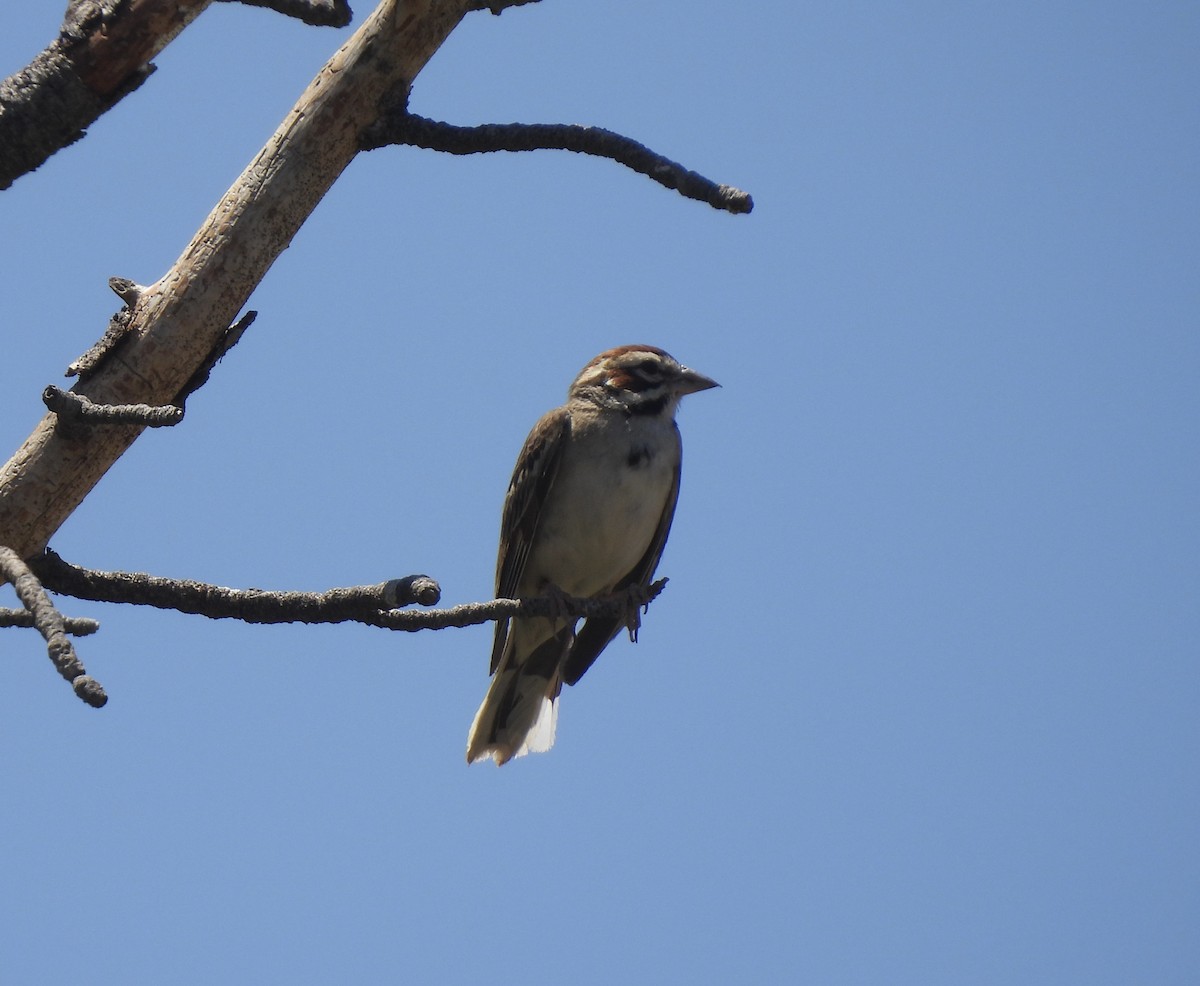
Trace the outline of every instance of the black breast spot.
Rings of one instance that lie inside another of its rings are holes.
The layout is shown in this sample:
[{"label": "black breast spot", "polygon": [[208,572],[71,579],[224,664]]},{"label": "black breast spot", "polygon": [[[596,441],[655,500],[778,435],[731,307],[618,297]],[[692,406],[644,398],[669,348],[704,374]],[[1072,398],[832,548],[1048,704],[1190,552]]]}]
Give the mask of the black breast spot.
[{"label": "black breast spot", "polygon": [[652,453],[648,446],[644,445],[636,445],[631,447],[627,456],[626,463],[629,468],[637,469],[650,462],[652,458]]}]

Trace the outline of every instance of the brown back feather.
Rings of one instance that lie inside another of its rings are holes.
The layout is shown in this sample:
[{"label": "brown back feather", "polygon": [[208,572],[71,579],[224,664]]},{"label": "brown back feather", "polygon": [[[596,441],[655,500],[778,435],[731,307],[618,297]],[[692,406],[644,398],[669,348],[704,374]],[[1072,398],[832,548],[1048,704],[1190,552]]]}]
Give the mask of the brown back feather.
[{"label": "brown back feather", "polygon": [[[520,454],[507,492],[503,511],[496,577],[496,594],[498,598],[512,598],[517,591],[540,520],[540,508],[546,501],[557,474],[571,420],[565,407],[559,407],[545,414],[535,425]],[[509,620],[497,620],[490,670],[494,674],[501,662],[509,627]]]}]

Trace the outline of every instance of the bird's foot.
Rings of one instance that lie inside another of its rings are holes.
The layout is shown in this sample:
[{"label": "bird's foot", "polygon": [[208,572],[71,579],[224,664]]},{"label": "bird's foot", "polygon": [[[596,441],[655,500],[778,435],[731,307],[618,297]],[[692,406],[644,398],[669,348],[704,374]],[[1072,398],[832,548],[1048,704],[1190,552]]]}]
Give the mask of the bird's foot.
[{"label": "bird's foot", "polygon": [[551,619],[571,620],[578,619],[573,615],[574,611],[573,598],[556,585],[548,582],[543,588],[542,595],[548,600],[552,610]]},{"label": "bird's foot", "polygon": [[641,620],[641,614],[648,606],[655,593],[650,592],[647,586],[640,584],[635,584],[628,587],[624,592],[624,618],[623,622],[628,632],[630,641],[637,643]]}]

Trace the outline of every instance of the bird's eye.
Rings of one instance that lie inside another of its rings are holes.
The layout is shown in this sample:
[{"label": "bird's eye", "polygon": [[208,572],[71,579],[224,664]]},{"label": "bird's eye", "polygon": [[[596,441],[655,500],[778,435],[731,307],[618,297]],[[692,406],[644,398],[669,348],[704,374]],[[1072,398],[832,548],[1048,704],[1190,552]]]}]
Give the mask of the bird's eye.
[{"label": "bird's eye", "polygon": [[662,368],[660,362],[654,359],[646,359],[638,362],[634,367],[637,372],[644,377],[649,378],[662,377]]}]

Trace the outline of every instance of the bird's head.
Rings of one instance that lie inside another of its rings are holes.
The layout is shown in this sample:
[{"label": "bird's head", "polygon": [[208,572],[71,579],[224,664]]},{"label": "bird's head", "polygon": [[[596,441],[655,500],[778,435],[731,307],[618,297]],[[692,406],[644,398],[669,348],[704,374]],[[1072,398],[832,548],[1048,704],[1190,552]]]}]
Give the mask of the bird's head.
[{"label": "bird's head", "polygon": [[569,391],[569,398],[587,400],[603,407],[618,408],[630,414],[656,414],[665,411],[672,414],[683,396],[719,386],[715,381],[684,366],[659,347],[645,345],[627,345],[605,351],[594,358],[577,376]]}]

